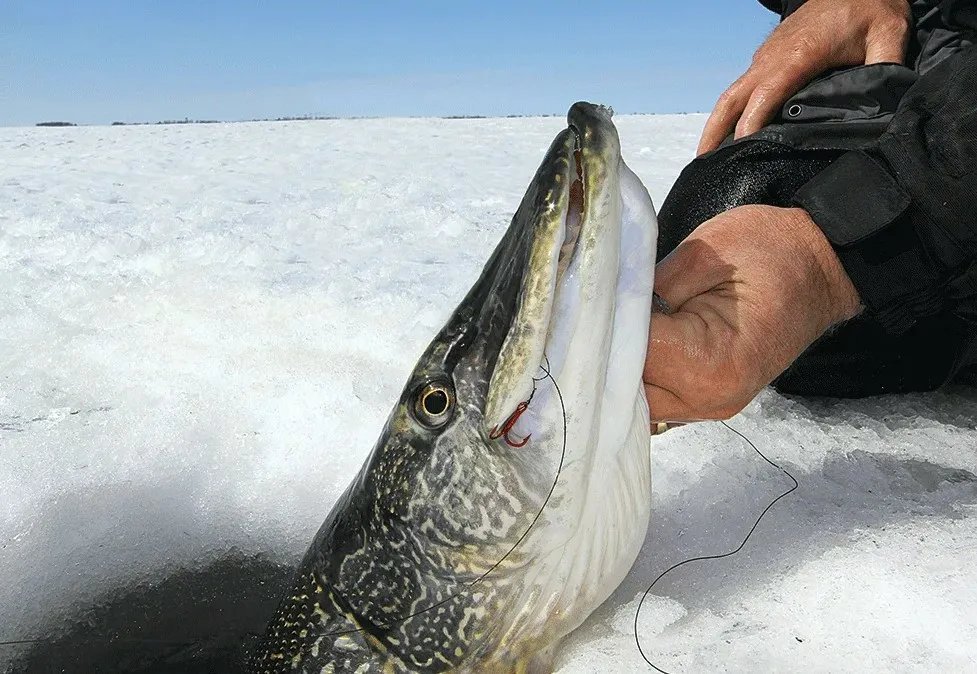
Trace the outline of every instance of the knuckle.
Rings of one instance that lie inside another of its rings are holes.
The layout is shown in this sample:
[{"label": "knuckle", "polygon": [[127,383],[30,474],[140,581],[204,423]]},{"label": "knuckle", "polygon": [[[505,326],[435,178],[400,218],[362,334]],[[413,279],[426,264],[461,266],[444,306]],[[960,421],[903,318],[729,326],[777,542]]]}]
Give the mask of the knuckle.
[{"label": "knuckle", "polygon": [[909,22],[906,17],[898,15],[889,15],[876,21],[872,26],[871,32],[872,38],[881,42],[901,43],[904,37],[908,33],[910,26]]},{"label": "knuckle", "polygon": [[881,9],[877,22],[882,23],[887,23],[893,28],[902,28],[908,30],[911,24],[912,14],[909,4],[904,0],[885,0],[886,6]]},{"label": "knuckle", "polygon": [[758,85],[754,93],[754,100],[761,102],[771,96],[783,90],[786,84],[778,78],[767,80]]},{"label": "knuckle", "polygon": [[823,40],[817,35],[808,31],[802,31],[796,37],[792,45],[783,55],[783,70],[805,68],[824,51]]},{"label": "knuckle", "polygon": [[775,60],[778,52],[782,50],[782,45],[785,40],[786,36],[779,32],[782,27],[777,27],[767,40],[760,45],[754,52],[752,56],[751,63],[755,66],[760,66]]},{"label": "knuckle", "polygon": [[733,107],[739,97],[739,88],[736,83],[735,83],[721,93],[717,100],[716,109],[727,109]]}]

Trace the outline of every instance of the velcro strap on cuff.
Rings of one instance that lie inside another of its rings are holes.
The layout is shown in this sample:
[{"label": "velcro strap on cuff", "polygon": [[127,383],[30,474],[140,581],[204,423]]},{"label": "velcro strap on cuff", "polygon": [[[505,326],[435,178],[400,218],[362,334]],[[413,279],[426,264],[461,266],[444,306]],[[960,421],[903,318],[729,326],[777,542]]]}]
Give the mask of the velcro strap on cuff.
[{"label": "velcro strap on cuff", "polygon": [[865,306],[883,326],[892,332],[904,332],[919,318],[937,313],[942,309],[943,301],[939,279],[926,255],[913,223],[909,197],[884,167],[862,152],[851,152],[844,155],[802,187],[794,196],[794,202],[808,211],[832,245]]},{"label": "velcro strap on cuff", "polygon": [[863,152],[846,153],[800,188],[794,196],[794,201],[805,209],[818,224],[830,242],[836,246],[848,246],[873,235],[891,224],[905,212],[910,203],[910,198],[895,181],[888,171]]}]

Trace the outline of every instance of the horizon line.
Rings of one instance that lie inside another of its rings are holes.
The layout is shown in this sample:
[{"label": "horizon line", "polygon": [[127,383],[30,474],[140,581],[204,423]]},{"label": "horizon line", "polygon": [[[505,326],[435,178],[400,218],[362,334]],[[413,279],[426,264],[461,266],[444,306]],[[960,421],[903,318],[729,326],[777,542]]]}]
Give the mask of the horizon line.
[{"label": "horizon line", "polygon": [[[533,113],[521,114],[513,113],[501,115],[481,114],[410,115],[304,115],[261,118],[219,119],[200,118],[166,119],[154,121],[127,121],[117,120],[110,122],[81,123],[72,122],[66,119],[54,119],[30,123],[0,124],[0,128],[53,128],[135,126],[187,125],[196,124],[236,124],[270,122],[315,121],[403,119],[430,119],[453,120],[538,118],[565,117],[565,111],[560,113]],[[639,111],[615,112],[615,116],[654,116],[706,114],[703,110],[672,112],[649,112]]]}]

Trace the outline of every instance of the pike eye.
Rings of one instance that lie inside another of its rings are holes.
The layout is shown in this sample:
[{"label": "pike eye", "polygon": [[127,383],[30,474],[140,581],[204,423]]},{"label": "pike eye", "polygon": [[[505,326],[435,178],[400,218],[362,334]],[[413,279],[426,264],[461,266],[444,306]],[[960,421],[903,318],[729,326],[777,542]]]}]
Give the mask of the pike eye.
[{"label": "pike eye", "polygon": [[414,415],[423,425],[433,428],[441,427],[450,419],[452,410],[454,406],[454,392],[449,385],[439,382],[431,382],[419,390],[414,402]]}]

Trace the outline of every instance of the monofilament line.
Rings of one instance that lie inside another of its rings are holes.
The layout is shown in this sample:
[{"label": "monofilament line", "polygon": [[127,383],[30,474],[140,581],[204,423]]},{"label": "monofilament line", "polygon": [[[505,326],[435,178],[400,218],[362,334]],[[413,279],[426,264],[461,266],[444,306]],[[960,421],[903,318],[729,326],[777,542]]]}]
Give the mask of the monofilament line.
[{"label": "monofilament line", "polygon": [[651,668],[661,674],[671,674],[652,662],[642,648],[638,630],[640,611],[645,600],[657,583],[669,573],[679,568],[696,562],[710,560],[717,560],[729,557],[741,551],[758,527],[763,518],[774,505],[797,489],[799,485],[797,481],[791,473],[770,459],[759,450],[753,442],[742,433],[724,421],[720,421],[721,424],[741,438],[767,463],[781,472],[791,481],[792,486],[771,501],[762,511],[740,544],[734,549],[724,553],[698,556],[681,561],[671,566],[660,573],[644,592],[635,611],[634,624],[634,640],[640,655]]},{"label": "monofilament line", "polygon": [[[553,385],[561,408],[562,424],[562,445],[560,459],[552,483],[546,496],[528,527],[503,556],[486,571],[456,592],[444,599],[408,615],[392,618],[381,623],[374,623],[375,627],[390,627],[428,612],[455,599],[464,592],[473,588],[501,566],[529,534],[541,518],[557,486],[565,463],[567,444],[567,417],[564,400],[560,388],[550,371],[549,359],[544,354],[545,366],[539,365],[544,375],[533,379],[535,392],[535,385],[548,379]],[[148,639],[105,639],[92,638],[77,640],[95,642],[102,641],[120,643],[153,643],[191,646],[206,641],[202,639],[195,641],[171,641]],[[11,646],[44,643],[54,643],[55,639],[16,639],[0,641],[0,646]],[[364,626],[325,633],[319,636],[337,636],[367,631]],[[247,631],[241,636],[260,636]]]}]

